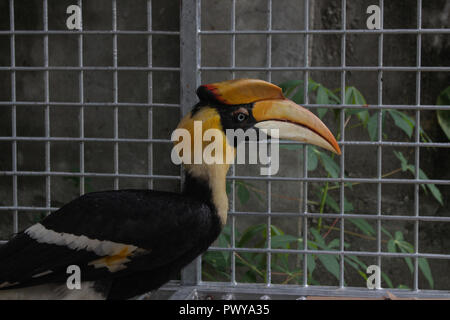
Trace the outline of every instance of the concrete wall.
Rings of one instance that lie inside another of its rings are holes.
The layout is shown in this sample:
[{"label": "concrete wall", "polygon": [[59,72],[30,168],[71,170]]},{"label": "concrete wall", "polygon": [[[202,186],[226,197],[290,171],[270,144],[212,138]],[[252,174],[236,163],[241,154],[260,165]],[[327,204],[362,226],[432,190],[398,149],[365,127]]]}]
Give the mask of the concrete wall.
[{"label": "concrete wall", "polygon": [[[383,78],[383,104],[415,104],[416,73],[400,72],[385,72]],[[272,35],[272,66],[304,66],[303,35]],[[384,66],[416,65],[416,35],[384,35]],[[267,67],[267,41],[265,35],[238,35],[236,39],[236,66]],[[373,66],[378,64],[378,44],[376,35],[347,35],[346,62],[349,66]],[[310,37],[309,60],[312,66],[339,66],[341,41],[338,35],[315,35]],[[413,185],[382,185],[382,214],[414,215]],[[346,176],[368,178],[377,176],[376,147],[347,147],[345,160]],[[265,31],[268,13],[266,0],[251,1],[241,0],[236,2],[236,28],[240,30],[253,29]],[[119,112],[119,138],[148,138],[148,110],[140,107],[120,107]],[[84,76],[85,102],[113,102],[113,73],[108,71],[85,71]],[[147,66],[147,40],[145,36],[119,35],[118,40],[118,66]],[[51,106],[50,111],[50,136],[63,137],[79,137],[79,107]],[[113,138],[114,134],[114,112],[112,108],[92,106],[84,109],[85,136]],[[78,71],[50,71],[50,101],[79,102]],[[273,4],[272,29],[303,29],[303,3],[296,0],[275,0]],[[147,72],[119,71],[119,102],[145,102],[148,98]],[[85,142],[85,171],[110,173],[114,171],[114,144],[102,142]],[[112,66],[112,35],[90,35],[84,37],[84,64],[91,66]],[[230,66],[231,36],[203,36],[201,53],[203,66]],[[447,223],[420,223],[420,252],[449,253],[450,242]],[[385,1],[384,27],[389,28],[416,28],[416,1]],[[422,66],[450,66],[449,36],[438,35],[422,35]],[[340,0],[311,1],[310,29],[340,29]],[[77,36],[50,35],[49,40],[50,66],[78,65]],[[148,173],[147,144],[124,143],[119,145],[119,172],[124,173]],[[283,183],[273,182],[271,203],[273,211],[300,212],[302,191],[300,183]],[[202,30],[225,30],[230,28],[231,1],[207,0],[202,5]],[[44,106],[17,106],[17,136],[45,136]],[[43,66],[43,36],[16,36],[16,66]],[[179,67],[179,36],[153,36],[152,66]],[[51,142],[51,171],[77,171],[79,167],[79,142]],[[431,179],[449,179],[449,154],[446,148],[421,148],[421,167]],[[153,72],[153,101],[161,103],[179,103],[179,72]],[[146,1],[134,0],[132,6],[124,0],[118,2],[118,28],[128,30],[146,30]],[[84,1],[84,30],[111,30],[111,1]],[[45,177],[18,177],[18,197],[20,206],[45,206]],[[44,72],[21,72],[17,73],[17,99],[23,101],[42,101],[44,97]],[[179,2],[153,0],[152,17],[154,30],[179,30]],[[45,170],[45,142],[18,142],[18,170]],[[355,213],[376,214],[377,188],[375,184],[362,184],[345,191],[346,198],[353,203]],[[42,29],[42,10],[40,1],[16,1],[16,29]],[[175,108],[155,107],[153,111],[152,129],[154,138],[169,138],[179,119],[179,111]],[[450,83],[449,73],[441,72],[422,72],[421,104],[434,104],[440,91]],[[79,194],[78,179],[51,177],[51,205],[58,208]],[[449,5],[443,1],[424,1],[423,28],[449,27]],[[347,72],[347,84],[357,87],[371,104],[377,104],[377,72]],[[170,145],[156,143],[153,147],[153,173],[176,175],[180,170],[169,161]],[[444,208],[431,197],[420,192],[420,215],[449,216],[448,187],[439,186],[446,202]],[[302,173],[302,151],[281,150],[281,175],[300,177]],[[347,28],[364,29],[366,18],[365,10],[372,2],[365,1],[347,1]],[[383,259],[383,270],[400,283],[412,286],[412,277],[401,259]],[[49,1],[49,29],[65,29],[65,8],[74,1]],[[383,149],[382,173],[388,173],[401,167],[392,150],[402,151],[412,163],[414,156],[414,148],[387,148]],[[434,111],[421,111],[421,125],[434,141],[447,141],[437,125]],[[447,272],[450,266],[448,261],[430,261],[436,282],[435,288],[449,289],[450,281]],[[340,87],[340,72],[311,72],[310,77],[331,89]],[[383,222],[382,226],[392,231],[402,230],[407,240],[413,243],[414,222]],[[0,177],[0,205],[12,205],[12,178]],[[115,181],[111,178],[86,178],[86,191],[112,189]],[[301,234],[301,224],[297,220],[273,218],[271,222],[290,234]],[[1,106],[0,111],[0,136],[11,136],[11,108]],[[236,202],[236,211],[267,211],[267,203],[252,195],[247,205]],[[0,170],[11,170],[11,142],[0,142]],[[0,101],[11,100],[10,72],[0,71]],[[390,141],[408,141],[407,136],[394,125],[392,119],[386,119],[385,132]],[[352,244],[352,250],[376,250],[376,242],[346,235],[346,241]],[[350,129],[356,122],[352,118],[345,133],[346,140],[368,140],[367,130],[359,127]],[[9,36],[0,36],[0,66],[10,66]],[[0,216],[0,237],[5,238],[11,233],[12,212],[2,212]],[[303,78],[303,72],[272,72],[272,83]],[[231,79],[231,72],[202,72],[202,83]],[[0,0],[0,30],[9,30],[8,1]],[[120,188],[147,188],[146,179],[121,179]],[[19,224],[22,229],[39,218],[40,213],[20,212]],[[266,223],[265,218],[239,218],[235,221],[239,231],[254,223]],[[155,189],[179,190],[179,183],[172,181],[154,181]],[[258,168],[254,166],[237,166],[236,174],[258,175]],[[236,72],[235,77],[252,77],[267,79],[266,72]],[[351,285],[362,286],[361,277],[350,273],[346,281]],[[266,182],[251,182],[265,200]],[[310,183],[308,199],[318,202],[314,190],[319,184]],[[324,271],[321,284],[336,284],[335,280]],[[324,121],[336,132],[336,123],[330,112]],[[406,173],[397,173],[394,178],[412,178]],[[308,211],[318,212],[318,204],[311,204]],[[317,170],[312,176],[327,176],[323,170]],[[368,264],[376,263],[374,259],[361,258]],[[427,288],[426,282],[421,276],[420,285]],[[346,230],[357,231],[347,222]],[[325,220],[325,225],[331,225],[332,220]],[[328,237],[338,237],[338,231]]]}]

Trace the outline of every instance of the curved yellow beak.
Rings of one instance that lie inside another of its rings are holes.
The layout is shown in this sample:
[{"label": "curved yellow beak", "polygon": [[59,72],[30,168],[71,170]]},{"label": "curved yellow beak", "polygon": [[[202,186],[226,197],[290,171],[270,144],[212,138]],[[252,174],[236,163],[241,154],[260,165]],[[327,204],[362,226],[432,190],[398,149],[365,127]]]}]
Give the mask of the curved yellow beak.
[{"label": "curved yellow beak", "polygon": [[[288,99],[269,99],[255,102],[252,110],[254,118],[257,122],[255,127],[262,129],[278,129],[279,138],[303,142],[321,147],[340,155],[341,151],[337,142],[333,135],[321,120],[310,111]],[[268,130],[268,134],[270,135],[270,130]]]}]

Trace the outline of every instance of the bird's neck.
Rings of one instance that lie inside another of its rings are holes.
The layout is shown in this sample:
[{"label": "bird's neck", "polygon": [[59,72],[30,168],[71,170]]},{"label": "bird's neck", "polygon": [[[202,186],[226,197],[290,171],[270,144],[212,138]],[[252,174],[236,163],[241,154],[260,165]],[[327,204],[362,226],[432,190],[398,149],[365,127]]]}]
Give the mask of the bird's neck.
[{"label": "bird's neck", "polygon": [[229,168],[229,164],[221,164],[207,165],[203,164],[201,165],[193,165],[185,166],[186,171],[184,187],[183,193],[200,200],[205,201],[214,207],[218,216],[219,216],[222,224],[226,224],[228,209],[228,201],[226,189],[226,176]]}]

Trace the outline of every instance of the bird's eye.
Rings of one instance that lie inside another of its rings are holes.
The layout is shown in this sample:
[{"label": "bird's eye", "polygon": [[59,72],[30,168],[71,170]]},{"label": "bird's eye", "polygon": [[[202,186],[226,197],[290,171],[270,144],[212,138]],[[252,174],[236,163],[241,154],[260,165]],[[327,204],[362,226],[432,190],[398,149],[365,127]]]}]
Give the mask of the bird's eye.
[{"label": "bird's eye", "polygon": [[248,115],[244,113],[239,113],[235,115],[235,119],[239,122],[241,122],[245,121],[248,117]]}]

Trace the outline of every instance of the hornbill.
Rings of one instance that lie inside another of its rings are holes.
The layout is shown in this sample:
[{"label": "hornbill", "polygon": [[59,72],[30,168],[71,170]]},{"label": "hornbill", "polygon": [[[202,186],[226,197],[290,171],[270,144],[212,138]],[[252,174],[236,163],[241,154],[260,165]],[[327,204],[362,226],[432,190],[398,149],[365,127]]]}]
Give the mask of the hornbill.
[{"label": "hornbill", "polygon": [[[119,190],[88,193],[68,203],[38,223],[17,234],[8,242],[0,248],[0,298],[28,299],[127,299],[158,288],[178,275],[181,269],[207,250],[219,235],[227,219],[228,203],[226,188],[226,177],[230,164],[226,163],[183,163],[185,168],[184,191],[177,193],[148,190]],[[265,81],[253,79],[239,79],[199,86],[197,90],[199,101],[177,126],[194,134],[194,121],[202,121],[202,131],[213,128],[221,130],[224,136],[223,148],[232,152],[236,147],[235,142],[226,140],[225,129],[278,129],[279,138],[300,141],[319,146],[339,154],[340,149],[332,133],[313,113],[284,97],[281,88]],[[67,287],[68,267],[73,265],[78,266],[81,277],[81,289],[71,289]]]}]

